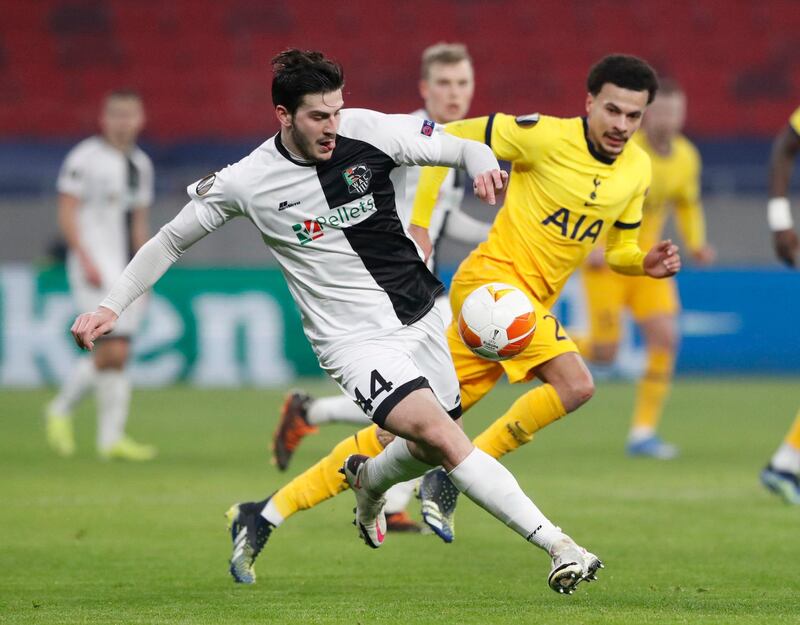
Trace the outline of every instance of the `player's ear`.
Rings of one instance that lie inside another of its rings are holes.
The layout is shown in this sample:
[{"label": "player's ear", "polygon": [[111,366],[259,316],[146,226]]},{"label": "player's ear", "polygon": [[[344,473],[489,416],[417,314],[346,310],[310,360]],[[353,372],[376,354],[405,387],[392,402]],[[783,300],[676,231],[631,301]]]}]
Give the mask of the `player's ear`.
[{"label": "player's ear", "polygon": [[293,122],[292,115],[285,106],[281,105],[277,105],[275,108],[275,113],[278,120],[282,127],[289,128],[291,127]]},{"label": "player's ear", "polygon": [[590,113],[591,108],[594,101],[594,97],[591,93],[587,93],[586,101],[585,106],[587,115],[589,113]]},{"label": "player's ear", "polygon": [[428,81],[424,79],[420,79],[418,85],[420,97],[424,100],[427,100],[429,92],[429,88]]}]

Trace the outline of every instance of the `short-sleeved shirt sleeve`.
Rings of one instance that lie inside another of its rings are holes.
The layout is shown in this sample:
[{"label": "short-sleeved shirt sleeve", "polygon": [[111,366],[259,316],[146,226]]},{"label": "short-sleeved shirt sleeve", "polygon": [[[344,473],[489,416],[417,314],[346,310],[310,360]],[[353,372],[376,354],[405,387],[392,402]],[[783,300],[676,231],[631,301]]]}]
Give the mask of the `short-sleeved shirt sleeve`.
[{"label": "short-sleeved shirt sleeve", "polygon": [[85,199],[88,189],[89,179],[89,175],[87,159],[84,157],[85,151],[78,146],[69,152],[62,165],[57,180],[57,188],[58,192],[74,196],[80,199]]},{"label": "short-sleeved shirt sleeve", "polygon": [[643,151],[640,165],[639,166],[641,173],[640,183],[635,194],[613,225],[620,229],[634,229],[640,227],[643,214],[643,206],[650,186],[652,175],[649,157]]},{"label": "short-sleeved shirt sleeve", "polygon": [[217,229],[233,218],[244,214],[244,203],[238,194],[236,180],[238,163],[211,174],[188,186],[187,191],[196,212],[199,222],[207,231],[211,232]]},{"label": "short-sleeved shirt sleeve", "polygon": [[552,125],[558,121],[553,118],[536,114],[516,116],[498,113],[489,118],[485,135],[491,140],[489,144],[498,158],[514,162],[533,163],[542,155],[552,133]]}]

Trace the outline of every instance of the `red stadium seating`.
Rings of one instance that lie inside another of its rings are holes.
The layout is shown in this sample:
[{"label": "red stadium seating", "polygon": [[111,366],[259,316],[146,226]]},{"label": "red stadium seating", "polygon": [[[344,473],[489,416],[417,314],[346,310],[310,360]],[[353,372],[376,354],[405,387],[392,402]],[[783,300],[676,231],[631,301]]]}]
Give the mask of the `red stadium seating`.
[{"label": "red stadium seating", "polygon": [[345,64],[348,104],[401,112],[418,107],[417,87],[419,54],[426,45],[443,40],[467,42],[475,60],[478,88],[472,112],[480,114],[495,110],[524,113],[538,111],[568,115],[581,113],[586,72],[591,63],[606,53],[617,51],[639,54],[684,84],[690,99],[690,133],[708,136],[771,136],[800,102],[800,14],[792,0],[721,0],[661,2],[657,0],[541,0],[432,1],[428,3],[360,2],[331,3],[314,0],[276,3],[257,0],[213,1],[37,0],[36,2],[4,2],[0,33],[0,130],[6,138],[76,137],[94,129],[98,101],[107,90],[124,85],[138,88],[147,100],[150,138],[169,141],[191,137],[234,138],[261,135],[275,127],[270,108],[268,60],[275,52],[290,46],[322,49]]}]

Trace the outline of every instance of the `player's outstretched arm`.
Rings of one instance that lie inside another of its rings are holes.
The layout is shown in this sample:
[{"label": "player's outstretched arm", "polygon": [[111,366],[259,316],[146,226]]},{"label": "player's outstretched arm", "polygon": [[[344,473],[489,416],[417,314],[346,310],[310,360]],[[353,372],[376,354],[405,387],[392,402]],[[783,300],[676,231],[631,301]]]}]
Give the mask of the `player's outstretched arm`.
[{"label": "player's outstretched arm", "polygon": [[789,266],[795,266],[797,253],[800,246],[797,234],[794,229],[788,197],[789,184],[795,158],[800,151],[800,136],[791,126],[787,126],[776,138],[773,144],[769,170],[769,179],[770,199],[768,203],[768,222],[773,234],[773,243],[776,254],[780,260]]},{"label": "player's outstretched arm", "polygon": [[79,315],[71,329],[72,335],[79,347],[92,350],[96,339],[112,330],[119,315],[134,301],[153,285],[184,252],[208,233],[198,220],[194,205],[190,202],[174,219],[163,227],[156,235],[143,245],[114,284],[109,294],[101,303],[96,311]]}]

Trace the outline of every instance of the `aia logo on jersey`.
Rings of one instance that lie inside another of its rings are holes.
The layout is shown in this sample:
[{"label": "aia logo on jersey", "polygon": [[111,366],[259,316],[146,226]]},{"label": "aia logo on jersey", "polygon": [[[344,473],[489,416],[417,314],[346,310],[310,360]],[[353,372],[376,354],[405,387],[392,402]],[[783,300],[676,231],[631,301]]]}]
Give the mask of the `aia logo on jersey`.
[{"label": "aia logo on jersey", "polygon": [[305,245],[324,236],[322,225],[315,220],[305,220],[304,222],[292,225],[293,230],[302,246]]},{"label": "aia logo on jersey", "polygon": [[433,121],[428,120],[424,120],[422,127],[420,132],[425,136],[429,137],[433,135],[435,124]]},{"label": "aia logo on jersey", "polygon": [[349,193],[354,194],[361,194],[365,193],[372,178],[372,171],[363,163],[349,167],[342,172],[343,178],[347,184]]},{"label": "aia logo on jersey", "polygon": [[562,207],[555,212],[544,219],[541,223],[546,226],[553,226],[558,229],[563,237],[582,242],[586,239],[591,239],[595,244],[603,228],[604,222],[599,218],[587,224],[587,215],[579,214],[574,214],[567,208]]}]

